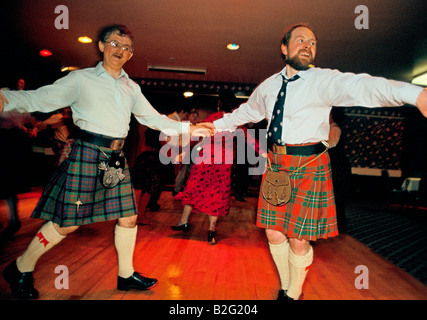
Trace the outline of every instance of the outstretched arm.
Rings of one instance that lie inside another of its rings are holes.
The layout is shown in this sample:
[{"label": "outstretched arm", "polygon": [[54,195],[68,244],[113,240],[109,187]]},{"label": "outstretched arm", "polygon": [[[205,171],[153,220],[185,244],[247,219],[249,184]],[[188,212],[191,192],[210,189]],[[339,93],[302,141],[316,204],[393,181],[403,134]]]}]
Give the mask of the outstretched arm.
[{"label": "outstretched arm", "polygon": [[423,115],[425,117],[427,117],[427,88],[425,88],[418,96],[416,101],[416,105]]}]

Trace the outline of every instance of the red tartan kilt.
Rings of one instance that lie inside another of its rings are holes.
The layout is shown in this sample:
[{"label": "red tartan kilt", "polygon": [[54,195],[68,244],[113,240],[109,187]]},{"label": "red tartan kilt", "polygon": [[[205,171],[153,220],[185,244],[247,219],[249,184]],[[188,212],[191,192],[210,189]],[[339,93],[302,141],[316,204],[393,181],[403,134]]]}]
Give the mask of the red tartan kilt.
[{"label": "red tartan kilt", "polygon": [[[301,169],[295,172],[291,172],[315,158],[317,155],[309,156],[297,156],[276,154],[269,151],[268,156],[274,168],[289,171],[291,181],[292,193],[290,201],[285,206],[274,206],[265,201],[261,193],[259,197],[257,215],[257,226],[267,229],[271,229],[279,231],[290,238],[303,239],[312,241],[322,238],[337,236],[338,234],[335,203],[331,173],[330,159],[328,153],[323,154],[317,159]],[[264,182],[265,172],[262,179]]]}]

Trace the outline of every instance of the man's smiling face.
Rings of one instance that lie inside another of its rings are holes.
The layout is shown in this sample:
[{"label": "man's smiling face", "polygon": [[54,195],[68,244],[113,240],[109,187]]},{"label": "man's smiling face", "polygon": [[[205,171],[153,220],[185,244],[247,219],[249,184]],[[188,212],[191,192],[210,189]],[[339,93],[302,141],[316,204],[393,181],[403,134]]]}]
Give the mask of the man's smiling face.
[{"label": "man's smiling face", "polygon": [[[103,42],[99,42],[99,48],[102,53],[103,51],[103,65],[106,70],[110,69],[113,70],[121,70],[124,64],[129,60],[130,60],[133,54],[132,49],[132,40],[127,36],[121,36],[115,32],[110,35],[105,43]],[[111,41],[114,41],[112,46]]]},{"label": "man's smiling face", "polygon": [[305,70],[309,68],[311,64],[313,64],[316,53],[316,47],[317,43],[316,38],[313,32],[309,29],[305,27],[299,27],[292,31],[292,34],[287,45],[282,44],[281,48],[283,53],[286,57],[286,64],[290,66],[296,70]]}]

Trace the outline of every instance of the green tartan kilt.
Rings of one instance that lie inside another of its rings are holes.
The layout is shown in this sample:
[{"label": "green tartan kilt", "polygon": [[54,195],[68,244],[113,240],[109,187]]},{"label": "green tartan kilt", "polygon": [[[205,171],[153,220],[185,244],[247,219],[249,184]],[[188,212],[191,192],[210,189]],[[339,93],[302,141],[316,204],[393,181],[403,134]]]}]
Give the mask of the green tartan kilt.
[{"label": "green tartan kilt", "polygon": [[137,214],[136,206],[127,161],[124,169],[125,179],[113,188],[109,189],[102,186],[98,166],[101,161],[108,162],[108,158],[116,151],[98,146],[76,139],[73,143],[69,157],[59,165],[46,186],[31,217],[52,221],[62,227],[75,226],[132,216]]},{"label": "green tartan kilt", "polygon": [[[332,182],[330,160],[328,153],[323,154],[316,160],[296,172],[291,172],[315,158],[317,155],[305,156],[297,156],[277,154],[269,152],[268,156],[273,167],[280,170],[285,170],[290,172],[290,177],[292,193],[290,200],[285,206],[274,206],[268,203],[260,193],[257,212],[257,226],[262,228],[276,230],[281,232],[289,238],[303,239],[312,241],[321,238],[333,237],[338,235],[335,202]],[[261,180],[264,181],[265,172]]]}]

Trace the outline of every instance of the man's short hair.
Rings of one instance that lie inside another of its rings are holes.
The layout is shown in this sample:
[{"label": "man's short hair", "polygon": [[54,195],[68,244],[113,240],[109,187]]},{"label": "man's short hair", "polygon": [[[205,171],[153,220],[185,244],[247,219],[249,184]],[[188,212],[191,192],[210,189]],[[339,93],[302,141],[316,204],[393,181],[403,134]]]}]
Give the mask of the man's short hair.
[{"label": "man's short hair", "polygon": [[100,32],[98,38],[98,40],[104,43],[105,43],[110,36],[111,34],[116,33],[120,36],[127,36],[131,39],[132,43],[132,47],[134,42],[134,37],[130,30],[124,25],[111,25],[104,27]]}]

